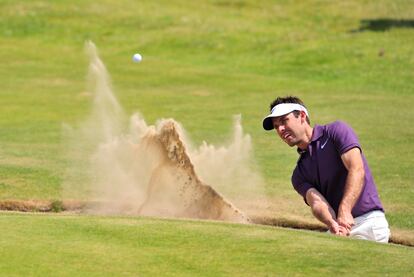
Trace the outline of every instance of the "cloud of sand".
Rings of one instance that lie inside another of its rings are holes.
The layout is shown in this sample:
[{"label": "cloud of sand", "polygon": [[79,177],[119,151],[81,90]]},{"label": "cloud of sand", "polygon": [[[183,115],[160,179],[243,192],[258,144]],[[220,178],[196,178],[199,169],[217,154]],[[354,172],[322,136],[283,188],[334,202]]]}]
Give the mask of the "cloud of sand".
[{"label": "cloud of sand", "polygon": [[[237,198],[243,196],[250,196],[254,192],[259,193],[263,183],[262,178],[254,168],[252,143],[250,135],[244,134],[241,122],[241,115],[235,115],[233,118],[233,132],[232,137],[228,142],[218,146],[213,145],[203,141],[200,147],[195,149],[189,149],[190,155],[199,176],[209,184],[213,184],[216,189],[232,198]],[[186,144],[191,145],[191,143]]]},{"label": "cloud of sand", "polygon": [[[69,159],[68,168],[64,184],[63,197],[67,199],[81,199],[105,204],[96,206],[96,211],[107,213],[137,213],[146,199],[149,189],[149,184],[154,178],[154,172],[160,165],[162,158],[162,154],[150,145],[146,139],[161,129],[165,121],[161,119],[153,126],[149,126],[138,112],[128,119],[111,88],[109,75],[98,55],[95,45],[89,41],[86,46],[90,61],[88,80],[89,90],[94,96],[91,112],[87,119],[78,127],[64,126],[64,137]],[[243,206],[241,199],[245,199],[253,194],[263,197],[262,180],[259,174],[253,167],[252,146],[251,137],[243,132],[241,122],[241,115],[234,117],[233,130],[233,136],[226,144],[215,146],[204,142],[198,147],[192,147],[193,143],[188,138],[183,127],[175,121],[180,136],[184,142],[189,157],[199,178],[232,201],[236,202],[239,207]],[[172,207],[160,207],[164,204],[160,202],[157,210],[161,212]],[[174,188],[174,179],[169,179],[166,183],[172,183],[168,189]],[[170,193],[166,191],[159,193],[168,198]]]}]

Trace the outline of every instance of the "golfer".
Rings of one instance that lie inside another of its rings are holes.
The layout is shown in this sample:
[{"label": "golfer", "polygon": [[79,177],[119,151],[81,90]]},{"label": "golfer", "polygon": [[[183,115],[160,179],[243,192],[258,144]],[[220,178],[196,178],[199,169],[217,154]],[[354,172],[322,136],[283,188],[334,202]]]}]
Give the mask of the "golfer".
[{"label": "golfer", "polygon": [[300,156],[292,175],[292,183],[295,190],[303,197],[306,204],[310,206],[313,215],[327,226],[332,234],[388,243],[390,233],[387,221],[384,214],[384,210],[379,198],[375,184],[366,160],[363,154],[357,137],[353,130],[344,122],[338,121],[325,125],[316,125],[311,128],[308,110],[300,99],[293,97],[278,98],[270,104],[270,114],[263,121],[263,129],[268,130],[275,130],[279,137],[291,147],[296,146]]}]

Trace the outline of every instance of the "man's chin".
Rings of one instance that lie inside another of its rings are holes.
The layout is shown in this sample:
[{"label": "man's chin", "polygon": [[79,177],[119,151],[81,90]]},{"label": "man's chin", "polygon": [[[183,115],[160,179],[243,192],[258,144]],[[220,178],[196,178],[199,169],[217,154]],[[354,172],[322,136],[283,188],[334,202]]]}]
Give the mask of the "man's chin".
[{"label": "man's chin", "polygon": [[293,147],[297,145],[299,143],[295,141],[286,141],[285,139],[285,143],[289,145],[291,147]]}]

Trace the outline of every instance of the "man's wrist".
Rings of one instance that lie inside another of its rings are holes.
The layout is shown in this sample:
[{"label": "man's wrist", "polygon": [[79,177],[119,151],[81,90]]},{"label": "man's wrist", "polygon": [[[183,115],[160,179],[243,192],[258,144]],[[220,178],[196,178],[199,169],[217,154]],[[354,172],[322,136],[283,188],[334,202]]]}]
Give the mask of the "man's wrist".
[{"label": "man's wrist", "polygon": [[342,215],[346,214],[350,214],[351,212],[351,207],[345,203],[341,203],[338,209],[338,217],[340,217]]},{"label": "man's wrist", "polygon": [[339,226],[338,222],[336,220],[332,219],[333,220],[329,220],[327,223],[328,228],[334,228]]}]

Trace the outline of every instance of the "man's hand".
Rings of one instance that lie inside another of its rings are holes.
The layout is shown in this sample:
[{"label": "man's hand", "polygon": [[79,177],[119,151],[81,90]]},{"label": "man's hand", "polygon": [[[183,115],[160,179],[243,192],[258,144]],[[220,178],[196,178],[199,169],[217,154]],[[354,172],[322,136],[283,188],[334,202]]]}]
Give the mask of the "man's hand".
[{"label": "man's hand", "polygon": [[345,211],[342,209],[341,208],[338,212],[337,221],[339,225],[345,228],[349,233],[354,225],[354,219],[350,211]]},{"label": "man's hand", "polygon": [[333,235],[344,236],[348,236],[350,235],[350,231],[346,228],[340,225],[335,221],[333,221],[328,225],[330,233],[335,234]]},{"label": "man's hand", "polygon": [[339,226],[341,226],[345,228],[348,232],[348,233],[351,232],[352,227],[355,225],[354,218],[351,213],[352,212],[348,212],[340,210],[339,209],[337,219]]}]

